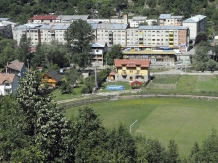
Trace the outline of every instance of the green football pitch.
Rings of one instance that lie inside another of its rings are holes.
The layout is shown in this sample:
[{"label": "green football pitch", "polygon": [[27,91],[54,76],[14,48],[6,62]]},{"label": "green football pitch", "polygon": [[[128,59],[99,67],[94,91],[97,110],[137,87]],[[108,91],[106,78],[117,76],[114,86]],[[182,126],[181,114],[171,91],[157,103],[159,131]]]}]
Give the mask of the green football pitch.
[{"label": "green football pitch", "polygon": [[[116,127],[122,123],[125,127],[129,130],[131,124],[138,119],[138,123],[134,124],[132,130],[132,134],[135,135],[139,134],[143,135],[147,138],[158,139],[166,148],[171,138],[174,139],[178,145],[181,158],[187,157],[190,153],[191,149],[196,141],[201,145],[203,140],[211,133],[212,129],[218,129],[218,101],[212,100],[189,99],[175,98],[143,98],[141,99],[127,100],[109,101],[101,103],[94,104],[88,105],[92,108],[99,114],[103,124],[107,128],[111,128]],[[78,112],[78,108],[72,108],[65,111],[68,118],[76,116]]]}]

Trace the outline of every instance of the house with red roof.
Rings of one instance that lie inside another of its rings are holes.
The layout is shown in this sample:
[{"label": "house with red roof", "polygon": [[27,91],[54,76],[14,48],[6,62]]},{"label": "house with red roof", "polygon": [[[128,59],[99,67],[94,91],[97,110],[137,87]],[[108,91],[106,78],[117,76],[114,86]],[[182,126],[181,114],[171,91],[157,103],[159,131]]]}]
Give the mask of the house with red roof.
[{"label": "house with red roof", "polygon": [[114,62],[116,69],[116,71],[111,72],[109,78],[109,80],[120,81],[133,81],[138,80],[136,81],[146,82],[149,80],[150,76],[150,60],[129,59],[115,59]]},{"label": "house with red roof", "polygon": [[58,15],[36,15],[33,17],[28,19],[28,22],[31,23],[35,23],[39,24],[44,23],[49,23],[56,22]]},{"label": "house with red roof", "polygon": [[3,95],[16,94],[18,86],[19,77],[17,75],[13,74],[1,74],[0,72],[0,95]]}]

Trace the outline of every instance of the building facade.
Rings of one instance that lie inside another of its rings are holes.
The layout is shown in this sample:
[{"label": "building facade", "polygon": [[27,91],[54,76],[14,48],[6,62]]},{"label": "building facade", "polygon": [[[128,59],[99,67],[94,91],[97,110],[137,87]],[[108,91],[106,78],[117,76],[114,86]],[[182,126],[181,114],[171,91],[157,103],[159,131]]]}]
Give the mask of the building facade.
[{"label": "building facade", "polygon": [[166,47],[176,49],[181,49],[181,51],[187,51],[189,44],[189,29],[185,27],[179,26],[141,26],[137,29],[131,28],[127,29],[127,42],[126,47],[136,46],[141,47],[147,47],[155,49],[162,47]]},{"label": "building facade", "polygon": [[207,21],[206,20],[206,16],[202,15],[197,15],[195,16],[194,16],[183,21],[183,26],[189,28],[190,30],[190,38],[191,40],[195,40],[196,37],[199,32],[206,32],[206,25]]},{"label": "building facade", "polygon": [[107,43],[105,42],[96,42],[92,44],[92,53],[91,51],[92,56],[92,60],[91,62],[93,66],[103,66],[104,60],[104,56],[108,50]]},{"label": "building facade", "polygon": [[134,59],[130,60],[120,59],[115,59],[114,62],[116,68],[116,72],[112,75],[111,73],[110,78],[110,80],[121,81],[129,81],[131,82],[136,80],[144,82],[146,82],[149,80],[150,76],[150,61],[148,60],[140,60]]}]

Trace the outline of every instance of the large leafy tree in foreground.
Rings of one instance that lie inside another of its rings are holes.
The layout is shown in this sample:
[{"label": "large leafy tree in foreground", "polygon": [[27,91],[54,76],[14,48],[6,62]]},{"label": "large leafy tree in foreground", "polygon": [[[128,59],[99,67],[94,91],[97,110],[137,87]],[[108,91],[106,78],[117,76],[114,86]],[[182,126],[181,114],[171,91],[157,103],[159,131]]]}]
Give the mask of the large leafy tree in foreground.
[{"label": "large leafy tree in foreground", "polygon": [[68,55],[72,58],[72,61],[73,63],[78,65],[83,68],[90,64],[91,58],[91,53],[90,55],[91,48],[91,44],[94,39],[94,37],[91,25],[87,23],[87,22],[80,19],[78,20],[73,22],[68,29],[68,30],[65,35],[65,39],[67,42]]},{"label": "large leafy tree in foreground", "polygon": [[66,120],[59,109],[46,90],[41,89],[40,84],[41,81],[39,73],[35,71],[29,70],[25,78],[21,79],[19,83],[19,88],[17,92],[17,99],[19,106],[25,117],[26,129],[24,130],[24,134],[29,137],[31,137],[31,141],[36,143],[40,146],[40,151],[44,153],[45,157],[44,162],[71,162],[73,155],[73,149],[71,139],[70,122]]}]

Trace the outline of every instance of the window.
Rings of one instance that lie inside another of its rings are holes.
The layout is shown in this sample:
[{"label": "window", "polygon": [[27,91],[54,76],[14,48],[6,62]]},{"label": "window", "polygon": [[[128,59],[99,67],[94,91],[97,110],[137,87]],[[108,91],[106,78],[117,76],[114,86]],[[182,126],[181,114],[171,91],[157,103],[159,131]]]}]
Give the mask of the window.
[{"label": "window", "polygon": [[133,73],[133,70],[129,70],[130,73]]}]

